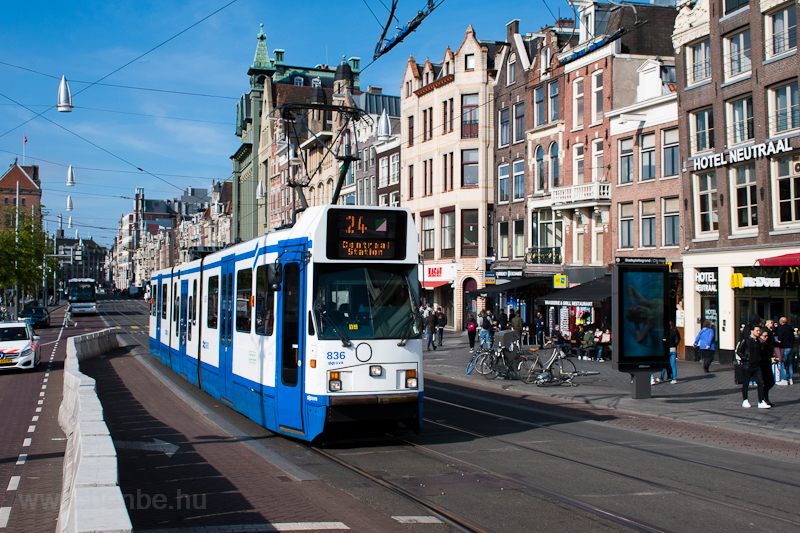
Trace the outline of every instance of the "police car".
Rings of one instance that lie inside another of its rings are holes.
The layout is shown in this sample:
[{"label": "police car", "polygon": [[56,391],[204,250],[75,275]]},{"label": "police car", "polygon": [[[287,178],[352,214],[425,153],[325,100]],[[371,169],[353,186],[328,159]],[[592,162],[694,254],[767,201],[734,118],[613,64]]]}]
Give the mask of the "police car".
[{"label": "police car", "polygon": [[32,370],[39,364],[41,358],[40,351],[40,337],[35,335],[30,324],[19,322],[1,322],[0,327],[0,371],[14,368]]}]

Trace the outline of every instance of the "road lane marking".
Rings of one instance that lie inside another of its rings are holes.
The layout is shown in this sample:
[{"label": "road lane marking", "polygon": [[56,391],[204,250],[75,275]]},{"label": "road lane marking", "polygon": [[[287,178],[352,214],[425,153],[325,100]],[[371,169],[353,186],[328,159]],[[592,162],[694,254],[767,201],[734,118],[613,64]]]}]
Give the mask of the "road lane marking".
[{"label": "road lane marking", "polygon": [[[296,522],[294,523],[252,524],[219,526],[208,526],[202,529],[202,533],[227,533],[234,531],[243,533],[250,532],[306,531],[329,530],[351,530],[348,526],[341,522]],[[137,533],[167,533],[180,532],[182,528],[167,528],[165,529],[143,530],[137,530]],[[186,528],[187,533],[198,531],[193,527]]]},{"label": "road lane marking", "polygon": [[22,476],[12,476],[10,479],[9,484],[7,488],[7,491],[16,491],[18,488],[21,477]]},{"label": "road lane marking", "polygon": [[42,405],[44,401],[45,400],[38,400],[38,405]]},{"label": "road lane marking", "polygon": [[43,383],[47,383],[49,380],[49,378],[45,377],[45,380],[44,378]]},{"label": "road lane marking", "polygon": [[6,528],[10,517],[11,507],[2,507],[0,510],[0,528]]},{"label": "road lane marking", "polygon": [[437,518],[433,516],[392,516],[392,518],[400,523],[444,523]]},{"label": "road lane marking", "polygon": [[27,458],[27,454],[20,454],[18,459],[16,463],[16,465],[24,465]]},{"label": "road lane marking", "polygon": [[27,432],[31,433],[34,432],[35,432],[36,426],[34,425],[32,425],[28,428]]},{"label": "road lane marking", "polygon": [[23,447],[30,447],[32,442],[32,439],[30,438],[25,438],[23,442]]},{"label": "road lane marking", "polygon": [[44,397],[45,396],[45,392],[40,392],[40,397]]},{"label": "road lane marking", "polygon": [[46,378],[48,378],[50,373],[48,372],[46,372],[45,377]]},{"label": "road lane marking", "polygon": [[47,385],[45,384],[42,385],[42,390],[46,390],[47,389]]},{"label": "road lane marking", "polygon": [[42,408],[41,407],[37,407],[35,412],[42,412]]},{"label": "road lane marking", "polygon": [[32,422],[37,422],[39,420],[39,416],[33,416],[32,418]]}]

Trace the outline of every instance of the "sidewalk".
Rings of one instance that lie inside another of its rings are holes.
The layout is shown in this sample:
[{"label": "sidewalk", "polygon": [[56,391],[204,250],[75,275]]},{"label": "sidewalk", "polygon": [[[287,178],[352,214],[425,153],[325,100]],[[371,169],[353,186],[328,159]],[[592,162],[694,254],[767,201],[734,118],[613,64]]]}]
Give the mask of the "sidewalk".
[{"label": "sidewalk", "polygon": [[680,421],[744,431],[758,435],[776,437],[800,443],[800,383],[793,386],[775,386],[770,392],[770,399],[776,406],[766,411],[755,407],[757,398],[755,387],[750,388],[750,400],[753,405],[750,409],[741,408],[741,387],[734,384],[733,365],[720,365],[714,362],[709,373],[704,373],[701,362],[677,361],[678,384],[660,383],[652,386],[652,399],[631,400],[630,375],[614,370],[610,361],[600,362],[573,359],[579,370],[599,371],[600,375],[576,378],[576,386],[539,387],[518,381],[499,379],[490,382],[478,374],[465,375],[465,368],[470,356],[467,332],[445,332],[443,346],[434,351],[423,351],[424,369],[427,376],[437,375],[457,381],[460,385],[471,384],[581,403],[597,407],[671,418]]}]

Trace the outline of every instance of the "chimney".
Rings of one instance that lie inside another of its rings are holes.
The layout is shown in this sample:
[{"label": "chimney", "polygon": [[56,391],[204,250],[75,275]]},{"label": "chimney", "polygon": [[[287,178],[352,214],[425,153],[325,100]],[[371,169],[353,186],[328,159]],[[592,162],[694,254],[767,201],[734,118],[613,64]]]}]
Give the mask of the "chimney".
[{"label": "chimney", "polygon": [[274,52],[274,56],[275,64],[278,65],[282,65],[284,62],[284,55],[285,51],[282,49],[275,49]]},{"label": "chimney", "polygon": [[566,28],[570,28],[574,27],[574,19],[570,18],[561,18],[556,21],[556,26],[559,27]]},{"label": "chimney", "polygon": [[367,92],[373,94],[382,94],[382,88],[380,87],[368,86]]},{"label": "chimney", "polygon": [[519,19],[514,19],[507,24],[507,42],[512,44],[514,35],[519,33]]}]

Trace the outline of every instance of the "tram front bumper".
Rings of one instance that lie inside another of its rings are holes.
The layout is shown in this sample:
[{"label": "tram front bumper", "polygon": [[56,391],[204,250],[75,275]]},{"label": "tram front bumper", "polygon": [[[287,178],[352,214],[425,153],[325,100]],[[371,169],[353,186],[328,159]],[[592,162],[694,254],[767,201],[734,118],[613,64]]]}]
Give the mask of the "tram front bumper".
[{"label": "tram front bumper", "polygon": [[327,415],[327,421],[332,423],[343,422],[357,422],[378,420],[382,421],[397,420],[416,420],[419,415],[420,393],[404,393],[402,394],[379,395],[335,396],[329,396],[329,405]]}]

